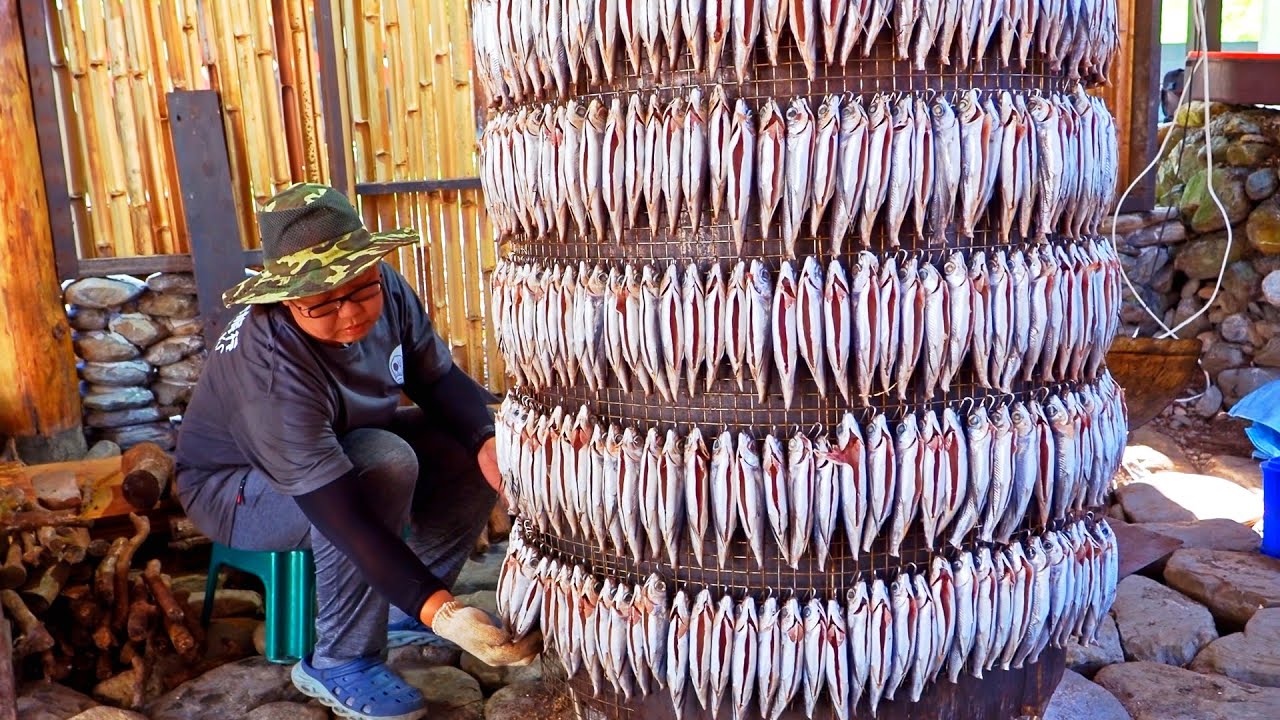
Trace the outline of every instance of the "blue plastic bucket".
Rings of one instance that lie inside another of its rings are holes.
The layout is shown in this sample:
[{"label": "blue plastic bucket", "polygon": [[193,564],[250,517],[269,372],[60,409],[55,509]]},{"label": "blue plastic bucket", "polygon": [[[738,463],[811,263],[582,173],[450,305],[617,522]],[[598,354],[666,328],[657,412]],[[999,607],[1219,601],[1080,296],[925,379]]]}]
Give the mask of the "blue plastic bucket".
[{"label": "blue plastic bucket", "polygon": [[1280,557],[1280,457],[1267,460],[1262,463],[1264,502],[1263,516],[1264,532],[1261,549],[1264,554],[1274,557]]}]

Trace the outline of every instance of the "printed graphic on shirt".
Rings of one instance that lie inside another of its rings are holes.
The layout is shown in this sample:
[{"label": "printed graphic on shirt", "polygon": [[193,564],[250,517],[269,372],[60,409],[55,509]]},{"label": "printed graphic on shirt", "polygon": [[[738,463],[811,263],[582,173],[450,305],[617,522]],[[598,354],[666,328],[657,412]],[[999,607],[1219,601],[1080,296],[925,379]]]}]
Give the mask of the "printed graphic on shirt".
[{"label": "printed graphic on shirt", "polygon": [[397,345],[390,354],[388,367],[392,380],[398,385],[403,385],[404,381],[404,368],[403,351],[401,345]]},{"label": "printed graphic on shirt", "polygon": [[247,306],[231,320],[215,345],[215,351],[221,353],[227,353],[235,350],[238,346],[239,333],[240,329],[252,308]]}]

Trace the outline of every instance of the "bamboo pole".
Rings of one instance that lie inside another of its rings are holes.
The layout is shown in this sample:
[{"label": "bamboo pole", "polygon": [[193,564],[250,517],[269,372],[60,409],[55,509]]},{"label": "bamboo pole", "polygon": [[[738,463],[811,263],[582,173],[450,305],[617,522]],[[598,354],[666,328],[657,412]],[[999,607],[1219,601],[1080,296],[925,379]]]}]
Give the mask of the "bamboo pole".
[{"label": "bamboo pole", "polygon": [[299,116],[297,58],[294,47],[293,21],[290,12],[288,0],[272,0],[273,27],[278,58],[280,97],[283,114],[285,146],[288,152],[289,176],[294,179],[305,178],[305,159],[303,145],[303,128]]},{"label": "bamboo pole", "polygon": [[245,150],[248,161],[250,195],[246,196],[258,204],[264,204],[272,194],[272,175],[269,148],[271,141],[265,116],[267,112],[264,95],[260,86],[256,67],[252,31],[254,21],[247,0],[226,0],[225,5],[228,9],[229,26],[234,53],[223,60],[228,61],[233,59],[236,64],[242,102],[240,106],[245,135]]},{"label": "bamboo pole", "polygon": [[[431,31],[432,27],[441,27],[442,11],[437,3],[429,5],[429,14],[425,17],[420,13],[417,17],[421,29],[422,47],[427,50],[428,61],[424,64],[420,86],[424,89],[423,106],[433,110],[424,119],[427,131],[426,178],[440,178],[443,164],[439,127],[445,83],[439,81],[441,75],[439,58],[432,52]],[[440,193],[426,194],[427,206],[426,250],[429,260],[430,282],[424,299],[428,299],[436,329],[446,340],[451,334],[447,281],[445,244],[448,239],[444,229],[443,205]]]},{"label": "bamboo pole", "polygon": [[487,386],[496,393],[503,394],[507,389],[507,377],[503,360],[496,341],[496,333],[495,318],[489,317],[490,307],[490,298],[493,275],[497,265],[497,242],[488,213],[483,211],[483,194],[479,193],[482,210],[480,215],[481,227],[477,240],[481,256],[481,262],[484,274],[484,302],[483,311],[486,317]]},{"label": "bamboo pole", "polygon": [[[156,91],[163,90],[168,84],[167,74],[158,71],[163,67],[155,58],[155,44],[159,35],[151,30],[149,16],[139,4],[129,2],[123,17],[126,41],[129,49],[128,65],[129,85],[141,144],[137,149],[143,160],[141,164],[145,194],[143,201],[148,213],[149,229],[153,247],[149,254],[175,252],[171,223],[172,211],[168,194],[168,182],[163,155],[164,144],[160,138],[158,106],[156,102]],[[147,79],[154,76],[154,85]]]},{"label": "bamboo pole", "polygon": [[167,224],[172,228],[168,235],[166,252],[176,253],[189,252],[189,246],[184,214],[181,210],[181,193],[177,183],[178,174],[167,105],[167,93],[175,88],[188,89],[193,87],[189,56],[176,12],[180,12],[180,6],[169,7],[163,13],[159,3],[151,3],[147,31],[150,38],[151,66],[155,71],[151,107],[154,120],[153,157],[157,160],[153,164],[153,203],[159,196],[167,213]]},{"label": "bamboo pole", "polygon": [[286,33],[292,60],[297,121],[300,132],[301,174],[298,178],[310,181],[320,181],[320,169],[319,125],[316,121],[316,110],[312,84],[315,74],[311,58],[311,47],[307,14],[302,0],[285,0],[285,9],[287,18]]},{"label": "bamboo pole", "polygon": [[[204,24],[209,36],[206,50],[211,80],[215,78],[222,102],[229,162],[242,231],[256,228],[253,211],[252,169],[250,163],[249,141],[250,135],[245,118],[243,88],[236,58],[234,28],[229,12],[230,1],[225,0],[200,5],[211,15]],[[241,232],[243,236],[257,233]]]},{"label": "bamboo pole", "polygon": [[[270,172],[269,179],[271,196],[289,186],[293,177],[288,156],[288,140],[285,127],[281,95],[276,74],[277,54],[271,4],[254,1],[250,6],[253,10],[253,27],[252,45],[257,61],[257,85],[265,121],[266,144],[259,150],[268,156]],[[288,61],[281,55],[281,62]]]},{"label": "bamboo pole", "polygon": [[84,162],[87,152],[80,114],[76,112],[76,78],[71,66],[74,61],[82,78],[84,65],[78,62],[83,53],[68,52],[66,39],[82,40],[78,32],[68,34],[65,30],[66,15],[57,8],[54,0],[46,0],[45,15],[50,36],[51,61],[60,126],[63,132],[68,192],[79,254],[86,257],[92,256],[95,238],[99,231],[95,225],[101,213],[91,215],[87,204],[88,182]]},{"label": "bamboo pole", "polygon": [[[84,144],[81,156],[77,158],[87,184],[82,189],[82,200],[88,208],[89,219],[93,229],[93,248],[81,247],[86,257],[112,256],[111,238],[112,229],[108,203],[109,193],[105,166],[98,172],[88,172],[85,165],[88,158],[95,157],[107,161],[107,151],[97,131],[97,126],[88,115],[70,111],[78,123],[83,123]],[[90,72],[88,34],[81,24],[80,0],[67,0],[59,14],[64,37],[68,40],[69,50],[67,60],[74,86],[73,93],[76,105],[81,108],[96,107]]]},{"label": "bamboo pole", "polygon": [[150,215],[148,208],[142,166],[138,151],[144,151],[131,98],[130,77],[128,62],[131,55],[126,31],[123,3],[109,3],[106,27],[107,41],[107,65],[111,83],[110,95],[116,123],[117,137],[124,176],[124,185],[130,220],[132,244],[125,247],[123,237],[114,238],[117,249],[128,248],[122,255],[155,255]]}]

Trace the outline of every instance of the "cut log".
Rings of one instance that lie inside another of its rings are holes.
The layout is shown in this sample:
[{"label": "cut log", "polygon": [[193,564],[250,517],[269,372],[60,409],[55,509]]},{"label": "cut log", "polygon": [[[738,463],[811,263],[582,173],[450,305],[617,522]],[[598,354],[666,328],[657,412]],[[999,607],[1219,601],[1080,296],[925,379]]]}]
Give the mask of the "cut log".
[{"label": "cut log", "polygon": [[123,549],[128,542],[128,538],[120,537],[113,541],[108,552],[98,566],[95,575],[94,588],[99,601],[108,608],[114,607],[115,593],[115,578],[117,561]]},{"label": "cut log", "polygon": [[20,589],[20,595],[33,612],[41,614],[45,613],[56,599],[71,573],[71,566],[63,563],[46,566],[28,578],[27,583]]},{"label": "cut log", "polygon": [[132,537],[130,537],[116,559],[115,578],[115,600],[113,614],[113,625],[118,630],[123,630],[127,619],[129,606],[129,571],[135,552],[146,539],[150,531],[150,522],[146,517],[131,513],[129,517],[135,531]]},{"label": "cut log", "polygon": [[54,561],[75,564],[82,562],[87,555],[90,537],[88,528],[67,526],[46,526],[37,530],[37,539],[50,553]]},{"label": "cut log", "polygon": [[8,620],[0,615],[0,720],[16,720],[16,678],[13,665],[14,656],[12,634],[12,626]]},{"label": "cut log", "polygon": [[52,512],[41,510],[30,510],[32,511],[17,512],[2,521],[6,529],[12,531],[33,531],[44,526],[61,526],[65,525],[78,526],[88,526],[92,520],[83,517],[72,511],[62,511]]},{"label": "cut log", "polygon": [[0,568],[0,589],[12,589],[20,587],[25,583],[27,576],[27,571],[23,561],[23,550],[19,539],[11,536],[3,565]]},{"label": "cut log", "polygon": [[186,626],[185,615],[181,605],[176,600],[171,589],[160,571],[161,567],[159,560],[154,559],[148,562],[143,574],[152,595],[161,611],[167,633],[174,648],[181,656],[193,659],[198,646],[193,636]]},{"label": "cut log", "polygon": [[41,653],[54,647],[54,640],[45,627],[31,612],[18,594],[11,590],[0,590],[0,602],[8,616],[17,626],[21,633],[14,643],[13,657],[22,658],[34,653]]},{"label": "cut log", "polygon": [[128,449],[122,456],[121,463],[124,476],[122,491],[125,498],[133,507],[144,510],[154,507],[173,474],[175,465],[174,458],[153,442],[141,442]]},{"label": "cut log", "polygon": [[42,668],[46,681],[53,682],[60,682],[65,679],[71,674],[72,666],[69,658],[54,649],[42,652]]},{"label": "cut log", "polygon": [[34,567],[43,564],[46,551],[38,542],[33,527],[21,532],[19,537],[23,548],[23,553],[22,558],[24,563]]},{"label": "cut log", "polygon": [[39,506],[52,511],[80,509],[82,502],[82,496],[76,473],[67,469],[54,469],[34,474],[30,480]]}]

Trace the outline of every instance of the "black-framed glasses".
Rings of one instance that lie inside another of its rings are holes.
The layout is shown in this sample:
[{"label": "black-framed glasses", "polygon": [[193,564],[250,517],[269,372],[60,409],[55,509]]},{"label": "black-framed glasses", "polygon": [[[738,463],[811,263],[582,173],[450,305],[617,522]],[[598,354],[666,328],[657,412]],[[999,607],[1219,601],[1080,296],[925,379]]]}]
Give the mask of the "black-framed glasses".
[{"label": "black-framed glasses", "polygon": [[372,300],[381,294],[381,280],[376,280],[345,295],[318,304],[310,307],[299,307],[299,311],[306,317],[314,319],[326,317],[337,313],[343,304],[349,302],[363,303]]}]

